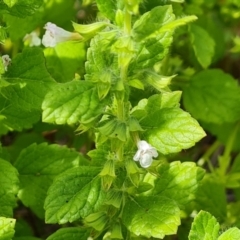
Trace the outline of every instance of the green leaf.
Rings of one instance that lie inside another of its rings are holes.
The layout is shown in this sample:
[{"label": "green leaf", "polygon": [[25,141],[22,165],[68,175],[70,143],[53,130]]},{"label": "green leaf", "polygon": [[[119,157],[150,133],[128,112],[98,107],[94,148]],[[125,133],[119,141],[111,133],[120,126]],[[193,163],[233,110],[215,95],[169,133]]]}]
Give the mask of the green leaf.
[{"label": "green leaf", "polygon": [[214,240],[218,238],[220,226],[215,217],[214,217],[209,213],[204,211],[200,211],[198,215],[195,218],[192,224],[188,239],[191,240],[209,240],[211,239]]},{"label": "green leaf", "polygon": [[19,0],[3,0],[4,3],[10,8],[14,6],[18,1]]},{"label": "green leaf", "polygon": [[223,71],[216,69],[202,71],[194,76],[187,87],[185,87],[183,93],[183,97],[184,105],[189,112],[196,118],[205,122],[215,123],[220,124],[226,122],[234,122],[240,118],[240,89],[236,80],[233,79],[230,75],[226,74]]},{"label": "green leaf", "polygon": [[60,44],[59,44],[54,48],[45,48],[44,53],[44,54],[46,58],[46,65],[49,71],[54,78],[57,82],[67,82],[75,78],[75,74],[79,69],[81,65],[83,69],[83,62],[85,55],[84,45],[81,43],[65,42]]},{"label": "green leaf", "polygon": [[44,201],[46,197],[48,188],[52,183],[54,178],[68,169],[76,167],[80,164],[84,164],[86,160],[78,153],[65,147],[62,147],[58,145],[47,145],[45,142],[39,145],[33,144],[23,150],[20,154],[17,160],[14,165],[18,169],[20,181],[20,188],[18,196],[25,206],[30,207],[33,212],[40,218],[44,218],[44,211],[43,209]]},{"label": "green leaf", "polygon": [[148,113],[149,114],[153,112],[160,110],[158,109],[169,108],[177,108],[181,105],[179,104],[181,97],[181,92],[179,91],[175,91],[173,92],[164,92],[160,94],[155,94],[150,97],[149,96],[148,102],[146,106],[146,109]]},{"label": "green leaf", "polygon": [[128,230],[138,236],[140,235],[144,236],[148,238],[153,237],[162,239],[166,235],[175,234],[180,223],[180,211],[176,204],[173,200],[164,197],[150,196],[143,196],[128,200],[125,205],[123,212],[123,221],[124,225],[128,228]]},{"label": "green leaf", "polygon": [[216,217],[217,217],[220,222],[225,221],[227,212],[226,214],[227,205],[226,198],[225,187],[223,183],[219,182],[219,179],[213,176],[208,174],[209,175],[206,174],[199,187],[196,194],[196,198],[197,208],[200,210],[204,210],[209,212],[215,216]]},{"label": "green leaf", "polygon": [[8,71],[5,75],[5,79],[11,84],[6,87],[2,88],[1,93],[8,99],[9,99],[14,106],[28,111],[35,110],[41,110],[41,106],[43,99],[46,94],[52,87],[54,83],[45,66],[45,61],[44,56],[40,48],[26,48],[22,53],[17,55],[12,61],[12,65],[10,66]]},{"label": "green leaf", "polygon": [[191,44],[192,44],[195,55],[198,61],[204,69],[205,68],[206,68],[211,64],[214,53],[215,43],[211,36],[210,36],[206,30],[199,26],[195,24],[191,24],[189,27],[190,36]]},{"label": "green leaf", "polygon": [[27,221],[21,218],[19,219],[17,219],[15,227],[15,233],[14,238],[19,237],[32,236],[33,234],[33,230]]},{"label": "green leaf", "polygon": [[233,202],[228,203],[227,210],[228,217],[227,215],[227,221],[229,226],[234,224],[235,227],[236,225],[239,229],[240,223],[240,201],[239,201],[237,196],[236,191],[234,191],[235,199],[235,201]]},{"label": "green leaf", "polygon": [[40,118],[40,112],[37,110],[25,110],[18,107],[11,103],[11,102],[0,95],[1,122],[0,120],[1,125],[1,130],[3,129],[5,133],[9,130],[16,130],[20,131],[24,128],[28,128],[32,127],[33,123],[36,123]]},{"label": "green leaf", "polygon": [[160,94],[155,94],[150,97],[148,98],[150,99],[143,99],[140,101],[139,102],[137,106],[132,109],[132,115],[138,119],[140,120],[150,114],[162,108],[177,108],[181,105],[179,104],[181,97],[181,92],[179,91],[175,91],[173,92],[163,92]]},{"label": "green leaf", "polygon": [[95,167],[77,167],[69,170],[55,178],[54,182],[50,187],[46,198],[44,207],[46,211],[45,217],[47,223],[58,223],[62,224],[68,222],[72,222],[82,217],[85,217],[94,211],[96,211],[102,203],[104,198],[104,193],[101,188],[101,179],[96,176],[100,173],[100,169]]},{"label": "green leaf", "polygon": [[14,237],[13,240],[43,240],[41,239],[36,237],[28,236],[24,236],[22,237]]},{"label": "green leaf", "polygon": [[0,217],[0,240],[8,240],[12,239],[13,236],[15,232],[14,230],[15,222],[17,220],[10,218]]},{"label": "green leaf", "polygon": [[160,28],[159,32],[164,32],[168,31],[173,30],[178,27],[186,24],[193,21],[197,20],[197,17],[195,16],[187,16],[180,18],[166,24]]},{"label": "green leaf", "polygon": [[199,183],[202,179],[204,175],[204,171],[202,168],[196,167],[196,164],[191,162],[186,162],[182,163],[178,161],[173,162],[169,165],[161,165],[158,171],[160,177],[156,179],[155,183],[155,187],[153,193],[155,195],[164,196],[173,200],[178,204],[181,209],[185,207],[186,204],[195,199],[195,194],[198,187]]},{"label": "green leaf", "polygon": [[[172,42],[172,37],[173,33],[172,31],[168,31],[168,32],[158,34],[156,37],[152,37],[145,40],[144,44],[141,43],[138,50],[137,57],[135,62],[133,62],[134,66],[134,68],[139,68],[139,69],[152,67],[154,64],[160,61],[168,54],[169,48]],[[132,68],[131,65],[130,68]]]},{"label": "green leaf", "polygon": [[197,23],[199,25],[207,31],[210,36],[211,36],[215,43],[215,46],[214,55],[212,59],[212,62],[215,62],[223,58],[225,54],[226,48],[227,43],[225,39],[225,33],[223,23],[221,17],[221,16],[214,14],[203,14],[201,17],[200,15]]},{"label": "green leaf", "polygon": [[232,165],[231,168],[230,173],[239,173],[240,171],[240,154],[238,154],[234,160]]},{"label": "green leaf", "polygon": [[46,240],[80,240],[87,240],[90,235],[90,233],[88,229],[86,229],[78,227],[74,227],[70,228],[71,227],[67,228],[63,228],[58,230],[47,238]]},{"label": "green leaf", "polygon": [[31,33],[31,32],[39,27],[39,25],[42,21],[41,16],[42,18],[41,13],[37,12],[33,14],[33,15],[22,18],[19,17],[6,14],[4,17],[4,21],[5,21],[8,27],[8,29],[7,27],[8,33],[12,41],[23,41],[23,39],[27,33]]},{"label": "green leaf", "polygon": [[96,0],[97,6],[99,10],[104,16],[112,21],[114,21],[115,17],[115,12],[117,8],[116,3],[116,1],[114,0]]},{"label": "green leaf", "polygon": [[139,20],[136,21],[133,26],[133,37],[138,41],[140,41],[149,36],[157,31],[164,25],[170,22],[171,22],[175,19],[175,15],[173,13],[172,6],[170,5],[166,5],[164,6],[159,6],[152,9],[148,12],[142,15]]},{"label": "green leaf", "polygon": [[239,240],[240,238],[240,230],[236,227],[232,227],[234,228],[231,228],[224,232],[217,240]]},{"label": "green leaf", "polygon": [[17,0],[17,2],[12,6],[13,5],[9,6],[11,1],[11,3],[14,3],[14,0],[4,0],[5,3],[4,4],[2,0],[0,2],[0,12],[5,13],[23,18],[23,17],[28,16],[33,14],[39,9],[43,2],[42,0]]},{"label": "green leaf", "polygon": [[[0,187],[1,185],[0,192],[0,216],[11,217],[13,216],[13,209],[16,205],[16,196],[18,192],[19,184],[18,173],[16,169],[8,162],[4,160],[0,159]],[[1,224],[0,227],[1,229]]]},{"label": "green leaf", "polygon": [[43,121],[46,122],[60,124],[72,124],[81,122],[82,123],[87,123],[93,120],[103,113],[104,107],[103,102],[100,102],[98,96],[97,89],[93,87],[92,83],[84,81],[71,81],[71,82],[60,84],[53,90],[47,94],[42,105],[43,111]]},{"label": "green leaf", "polygon": [[190,148],[195,145],[195,143],[204,137],[205,133],[196,120],[192,118],[189,114],[181,109],[177,108],[164,108],[149,114],[140,122],[141,126],[146,130],[143,134],[143,139],[147,140],[152,146],[156,147],[158,151],[164,154],[168,154],[178,152],[184,149]]},{"label": "green leaf", "polygon": [[[222,144],[226,145],[231,135],[235,130],[236,126],[237,123],[225,123],[221,124],[209,123],[205,123],[205,121],[202,125],[205,130],[208,131],[218,139]],[[235,140],[233,144],[232,149],[234,151],[240,151],[240,145],[238,144],[240,141],[240,129],[238,129]]]},{"label": "green leaf", "polygon": [[45,61],[44,56],[40,48],[26,48],[22,53],[17,55],[12,61],[12,64],[9,68],[8,72],[4,76],[4,80],[9,83],[1,88],[1,93],[4,97],[0,96],[1,101],[0,102],[1,115],[5,116],[4,117],[3,124],[8,128],[12,130],[14,129],[19,131],[23,128],[30,128],[32,124],[36,122],[40,119],[41,109],[41,105],[44,97],[47,92],[53,87],[54,83],[45,66]]}]

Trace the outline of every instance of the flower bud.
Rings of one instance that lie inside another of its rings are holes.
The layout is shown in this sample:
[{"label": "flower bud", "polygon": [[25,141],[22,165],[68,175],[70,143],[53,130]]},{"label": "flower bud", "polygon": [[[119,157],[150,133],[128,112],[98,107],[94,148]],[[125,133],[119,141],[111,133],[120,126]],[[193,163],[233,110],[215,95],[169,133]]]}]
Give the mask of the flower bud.
[{"label": "flower bud", "polygon": [[48,22],[44,27],[46,30],[42,40],[42,44],[46,47],[54,47],[59,43],[71,40],[83,40],[82,36],[80,34],[67,31],[50,22]]},{"label": "flower bud", "polygon": [[85,25],[81,24],[78,24],[73,22],[73,26],[76,32],[77,32],[83,36],[85,40],[92,38],[95,35],[100,31],[104,29],[108,24],[109,23],[103,22],[98,22],[90,24]]},{"label": "flower bud", "polygon": [[5,71],[9,70],[8,69],[8,67],[11,63],[11,57],[10,59],[9,55],[3,55],[2,58],[2,63]]},{"label": "flower bud", "polygon": [[41,44],[41,39],[39,38],[39,34],[35,31],[31,32],[30,34],[26,34],[24,38],[23,39],[23,40],[25,44],[31,46],[29,47],[36,46],[40,46]]}]

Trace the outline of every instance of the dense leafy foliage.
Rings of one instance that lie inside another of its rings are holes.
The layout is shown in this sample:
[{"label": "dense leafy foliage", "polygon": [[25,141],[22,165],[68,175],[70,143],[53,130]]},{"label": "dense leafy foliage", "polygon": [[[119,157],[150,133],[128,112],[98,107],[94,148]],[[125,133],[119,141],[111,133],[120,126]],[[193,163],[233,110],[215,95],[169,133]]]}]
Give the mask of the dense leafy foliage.
[{"label": "dense leafy foliage", "polygon": [[240,2],[231,0],[222,1],[214,0],[85,0],[0,0],[0,157],[0,240],[62,240],[159,239],[200,240],[204,239],[221,240],[240,239],[240,142],[240,111],[239,64],[240,42],[239,38]]}]

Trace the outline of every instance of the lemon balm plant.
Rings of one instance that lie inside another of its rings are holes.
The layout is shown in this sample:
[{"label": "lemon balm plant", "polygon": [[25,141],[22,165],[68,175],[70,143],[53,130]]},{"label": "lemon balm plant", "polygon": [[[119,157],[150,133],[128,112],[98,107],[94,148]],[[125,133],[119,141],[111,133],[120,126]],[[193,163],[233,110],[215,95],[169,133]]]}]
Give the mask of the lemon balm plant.
[{"label": "lemon balm plant", "polygon": [[[213,49],[209,39],[210,51],[204,56],[199,52],[198,34],[204,32],[201,27],[191,23],[198,18],[194,15],[186,14],[188,5],[181,6],[181,1],[157,1],[153,5],[150,1],[132,0],[99,0],[95,1],[98,16],[96,22],[81,24],[76,21],[73,8],[79,9],[78,1],[20,1],[6,1],[0,1],[2,17],[1,40],[5,40],[4,49],[5,53],[0,64],[1,77],[0,114],[1,136],[13,131],[19,133],[11,147],[1,146],[0,173],[0,239],[39,239],[29,234],[29,229],[18,214],[22,206],[28,207],[30,212],[47,224],[58,224],[58,230],[47,235],[41,234],[42,228],[36,227],[37,237],[44,237],[48,240],[83,239],[173,239],[176,234],[181,238],[180,225],[195,210],[202,210],[191,203],[202,193],[198,189],[199,185],[208,186],[213,182],[203,179],[205,170],[192,161],[180,161],[177,154],[183,150],[191,148],[206,135],[199,123],[186,111],[181,108],[180,103],[182,91],[184,92],[184,105],[197,119],[202,120],[211,106],[206,110],[196,104],[194,94],[199,97],[200,92],[194,89],[203,87],[196,79],[209,74],[213,79],[219,74],[221,80],[224,74],[215,70],[203,71],[193,77],[193,81],[186,85],[182,78],[187,76],[187,72],[174,72],[178,62],[175,57],[170,58],[170,50],[172,46],[181,52],[182,31],[190,34],[194,52],[197,58],[192,61],[197,73],[200,64],[205,68],[209,66]],[[190,232],[190,226],[184,233],[192,240],[211,233],[217,239],[220,225],[210,213],[201,211],[194,221]],[[76,130],[70,137],[69,147],[51,143],[49,137],[62,131],[68,134],[72,129]],[[239,234],[235,228],[218,239]],[[224,174],[229,166],[224,159],[220,173]],[[221,117],[213,112],[211,119],[216,122]],[[230,117],[233,121],[237,120],[238,115],[230,112]],[[216,143],[207,153],[207,158],[216,148]],[[207,161],[205,155],[198,165],[202,165]],[[183,87],[176,88],[176,82],[183,83]],[[226,160],[229,156],[231,149],[227,148]],[[9,34],[11,41],[5,37],[5,33]],[[213,230],[207,229],[209,223]],[[236,101],[232,101],[233,106],[237,105]],[[202,223],[206,228],[200,229]],[[17,27],[19,22],[23,28]],[[67,30],[59,26],[67,26]],[[81,147],[82,154],[77,151]]]}]

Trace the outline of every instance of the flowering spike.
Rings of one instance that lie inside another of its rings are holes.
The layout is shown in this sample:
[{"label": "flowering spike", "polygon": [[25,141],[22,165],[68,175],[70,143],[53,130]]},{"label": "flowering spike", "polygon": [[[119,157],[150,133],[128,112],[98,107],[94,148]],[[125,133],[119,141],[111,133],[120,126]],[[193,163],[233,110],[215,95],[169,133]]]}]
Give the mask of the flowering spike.
[{"label": "flowering spike", "polygon": [[138,149],[138,150],[134,156],[133,159],[135,161],[139,161],[141,166],[144,168],[149,168],[147,167],[151,166],[153,159],[152,160],[153,156],[155,159],[158,155],[158,154],[155,148],[150,145],[150,144],[145,141],[139,141],[137,145]]},{"label": "flowering spike", "polygon": [[45,30],[46,28],[46,31],[44,35],[42,40],[42,44],[46,47],[54,47],[59,43],[71,40],[81,40],[83,39],[81,35],[80,34],[67,31],[50,22],[48,22],[44,27]]}]

